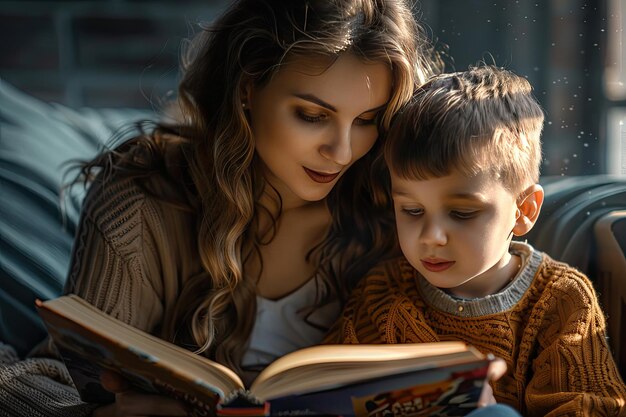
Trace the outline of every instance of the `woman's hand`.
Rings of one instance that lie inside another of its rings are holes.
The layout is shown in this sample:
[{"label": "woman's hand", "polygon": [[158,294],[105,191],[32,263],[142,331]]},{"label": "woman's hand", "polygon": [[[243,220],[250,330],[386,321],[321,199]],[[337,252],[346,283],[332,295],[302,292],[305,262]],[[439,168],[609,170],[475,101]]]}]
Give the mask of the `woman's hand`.
[{"label": "woman's hand", "polygon": [[116,399],[114,403],[99,408],[94,411],[92,415],[94,417],[153,416],[187,416],[188,413],[183,403],[167,397],[147,394],[142,394],[131,390],[128,383],[120,376],[114,372],[105,370],[101,376],[101,383],[105,389],[115,394]]},{"label": "woman's hand", "polygon": [[483,407],[497,403],[493,395],[493,391],[490,383],[489,382],[498,380],[501,377],[506,373],[507,367],[506,363],[503,359],[497,358],[492,361],[489,367],[487,375],[487,382],[484,386],[478,401],[478,407]]}]

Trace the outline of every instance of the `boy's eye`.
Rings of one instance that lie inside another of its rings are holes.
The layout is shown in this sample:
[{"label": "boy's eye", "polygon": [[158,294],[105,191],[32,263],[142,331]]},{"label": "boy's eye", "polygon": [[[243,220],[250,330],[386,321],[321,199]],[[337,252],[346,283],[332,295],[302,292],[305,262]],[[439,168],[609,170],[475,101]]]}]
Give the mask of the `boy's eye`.
[{"label": "boy's eye", "polygon": [[324,114],[312,114],[305,112],[301,111],[297,111],[297,116],[301,119],[309,123],[317,123],[322,121],[326,119],[328,115]]},{"label": "boy's eye", "polygon": [[478,211],[477,210],[471,211],[465,211],[453,210],[450,212],[451,216],[452,216],[458,219],[464,220],[473,218],[477,215]]},{"label": "boy's eye", "polygon": [[423,214],[423,209],[419,208],[413,208],[409,209],[402,209],[402,211],[406,214],[410,216],[421,216],[419,215]]}]

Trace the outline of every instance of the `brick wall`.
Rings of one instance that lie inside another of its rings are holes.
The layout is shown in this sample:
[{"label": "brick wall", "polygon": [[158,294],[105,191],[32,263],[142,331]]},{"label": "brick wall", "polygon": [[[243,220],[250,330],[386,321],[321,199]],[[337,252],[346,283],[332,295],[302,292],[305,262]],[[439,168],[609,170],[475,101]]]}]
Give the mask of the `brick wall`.
[{"label": "brick wall", "polygon": [[[157,104],[176,88],[180,43],[197,29],[198,21],[211,21],[231,0],[74,0],[0,1],[0,77],[37,97],[74,106],[119,107],[149,107]],[[603,173],[606,144],[603,136],[606,100],[602,87],[602,78],[605,35],[605,0],[590,3],[583,0],[544,0],[540,1],[500,0],[419,0],[415,11],[427,25],[428,33],[441,44],[446,44],[452,58],[447,70],[462,70],[481,60],[504,66],[528,78],[546,112],[546,123],[543,137],[545,159],[542,171],[544,175]]]},{"label": "brick wall", "polygon": [[198,22],[212,19],[226,4],[227,0],[211,1],[203,0],[189,1],[93,0],[71,1],[0,1],[0,77],[19,88],[39,98],[74,106],[117,107],[148,107],[158,102],[176,87],[181,42],[198,29]]}]

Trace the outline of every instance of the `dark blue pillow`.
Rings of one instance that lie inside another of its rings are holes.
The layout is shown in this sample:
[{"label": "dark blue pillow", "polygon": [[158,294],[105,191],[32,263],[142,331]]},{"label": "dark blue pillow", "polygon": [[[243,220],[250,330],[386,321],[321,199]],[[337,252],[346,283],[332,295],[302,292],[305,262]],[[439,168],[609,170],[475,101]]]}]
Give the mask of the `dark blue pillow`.
[{"label": "dark blue pillow", "polygon": [[155,119],[155,112],[130,109],[71,109],[62,105],[46,103],[24,94],[0,79],[0,341],[10,344],[22,355],[46,335],[34,307],[35,298],[47,299],[60,295],[66,278],[73,239],[79,217],[80,206],[85,190],[80,186],[75,187],[62,199],[60,193],[63,184],[73,177],[67,175],[67,162],[76,159],[86,160],[97,154],[117,130],[138,120]]}]

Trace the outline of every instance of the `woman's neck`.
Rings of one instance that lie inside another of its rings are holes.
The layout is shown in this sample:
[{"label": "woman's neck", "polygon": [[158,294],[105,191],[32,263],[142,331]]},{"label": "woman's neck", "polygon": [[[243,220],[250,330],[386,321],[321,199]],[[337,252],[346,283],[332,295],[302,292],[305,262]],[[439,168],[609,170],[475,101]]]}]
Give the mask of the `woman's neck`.
[{"label": "woman's neck", "polygon": [[281,212],[274,221],[267,212],[259,212],[257,235],[259,239],[258,252],[249,256],[244,265],[245,273],[258,278],[257,293],[265,298],[276,299],[292,292],[303,284],[315,274],[318,265],[315,259],[308,259],[309,252],[322,242],[328,231],[331,221],[331,217],[325,202],[320,201]]}]

